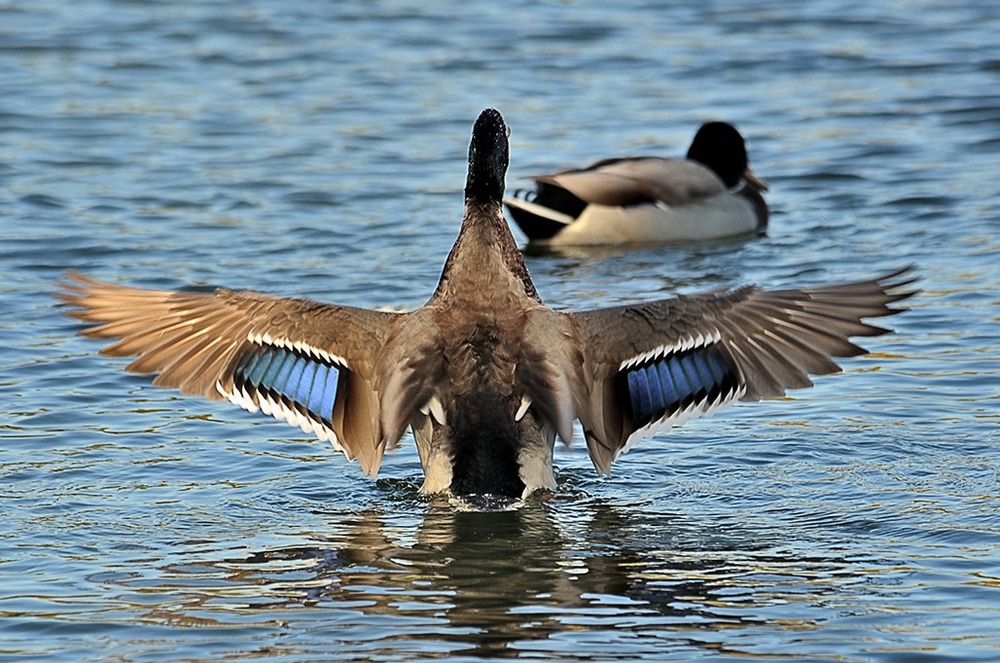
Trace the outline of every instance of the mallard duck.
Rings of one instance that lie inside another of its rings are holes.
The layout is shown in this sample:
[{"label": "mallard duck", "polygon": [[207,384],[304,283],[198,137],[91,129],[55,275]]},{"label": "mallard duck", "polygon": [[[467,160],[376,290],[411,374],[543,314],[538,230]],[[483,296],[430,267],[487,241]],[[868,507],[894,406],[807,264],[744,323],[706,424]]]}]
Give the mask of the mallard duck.
[{"label": "mallard duck", "polygon": [[710,121],[699,128],[684,159],[645,157],[612,158],[599,161],[583,169],[573,169],[532,177],[536,184],[534,191],[519,191],[504,200],[510,214],[532,243],[553,246],[686,242],[713,240],[764,232],[770,214],[762,193],[767,187],[750,171],[744,138],[731,124]]},{"label": "mallard duck", "polygon": [[86,337],[119,339],[101,351],[111,356],[138,356],[125,370],[158,374],[152,384],[270,414],[333,444],[371,476],[378,471],[385,449],[395,447],[408,427],[412,429],[424,474],[423,491],[523,497],[556,490],[552,459],[557,434],[568,445],[578,419],[595,469],[606,474],[617,455],[642,437],[735,402],[781,396],[787,388],[810,387],[809,375],[838,371],[833,359],[865,352],[847,338],[887,332],[861,320],[898,313],[892,304],[909,296],[907,270],[844,285],[767,291],[751,286],[580,312],[557,312],[542,303],[501,210],[508,156],[507,128],[499,112],[487,108],[475,123],[470,146],[463,221],[436,288],[425,305],[409,313],[387,312],[222,288],[213,293],[137,289],[70,273],[59,297],[75,308],[69,315],[96,325],[81,331]]}]

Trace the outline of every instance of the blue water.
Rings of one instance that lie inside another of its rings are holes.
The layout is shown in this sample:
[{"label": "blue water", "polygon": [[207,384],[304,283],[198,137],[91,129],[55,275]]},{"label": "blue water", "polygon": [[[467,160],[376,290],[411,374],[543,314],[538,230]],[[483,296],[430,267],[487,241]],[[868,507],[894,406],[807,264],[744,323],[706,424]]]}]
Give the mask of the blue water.
[{"label": "blue water", "polygon": [[[1000,10],[984,2],[615,2],[190,2],[9,0],[0,4],[0,657],[16,660],[149,661],[249,659],[272,661],[525,658],[559,660],[995,661],[1000,657],[1000,308]],[[413,308],[429,297],[458,228],[470,124],[485,106],[497,106],[512,127],[511,188],[530,174],[620,154],[682,154],[701,120],[729,119],[747,135],[754,170],[769,182],[773,222],[766,238],[708,246],[532,254],[527,260],[543,298],[557,308],[586,308],[752,281],[773,287],[845,280],[916,262],[923,290],[907,314],[890,320],[896,334],[865,341],[874,354],[844,362],[845,371],[780,401],[741,405],[644,442],[619,460],[610,479],[596,477],[581,442],[557,453],[559,497],[506,512],[478,512],[417,494],[421,470],[408,437],[373,482],[331,448],[271,419],[153,388],[148,378],[123,374],[124,361],[102,357],[50,296],[63,269],[155,288],[220,285],[371,307]]]}]

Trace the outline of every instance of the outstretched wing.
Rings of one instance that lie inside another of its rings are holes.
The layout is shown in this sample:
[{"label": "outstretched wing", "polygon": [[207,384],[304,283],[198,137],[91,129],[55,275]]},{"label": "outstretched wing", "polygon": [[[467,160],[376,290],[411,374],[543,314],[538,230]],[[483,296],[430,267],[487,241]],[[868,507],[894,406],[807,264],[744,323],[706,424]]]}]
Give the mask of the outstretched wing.
[{"label": "outstretched wing", "polygon": [[739,400],[749,401],[781,396],[786,389],[812,386],[809,376],[840,371],[833,358],[860,355],[866,351],[849,340],[852,336],[875,336],[889,331],[862,321],[903,311],[890,305],[915,294],[905,288],[914,281],[908,268],[873,279],[835,286],[768,291],[750,287],[680,297],[648,303],[568,314],[576,325],[583,354],[584,384],[593,385],[589,393],[577,394],[577,413],[583,425],[591,458],[599,471],[607,473],[614,458],[637,439]]},{"label": "outstretched wing", "polygon": [[80,309],[68,315],[86,322],[100,323],[81,332],[92,338],[120,338],[101,352],[113,356],[138,356],[125,370],[138,373],[158,373],[152,384],[215,400],[224,398],[252,412],[261,411],[332,442],[350,458],[357,458],[366,474],[376,473],[385,447],[379,421],[379,399],[371,384],[375,357],[400,314],[324,304],[306,300],[281,298],[252,292],[237,292],[221,289],[213,293],[174,292],[125,287],[70,273],[59,299]]}]

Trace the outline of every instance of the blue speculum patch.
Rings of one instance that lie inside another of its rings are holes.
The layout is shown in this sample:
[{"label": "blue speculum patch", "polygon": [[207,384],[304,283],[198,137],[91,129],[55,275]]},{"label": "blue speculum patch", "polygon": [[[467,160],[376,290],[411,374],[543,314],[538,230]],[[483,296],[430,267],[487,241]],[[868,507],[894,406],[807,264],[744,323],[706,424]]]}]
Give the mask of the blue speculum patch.
[{"label": "blue speculum patch", "polygon": [[288,405],[307,412],[314,418],[329,424],[332,420],[332,412],[340,374],[339,366],[291,348],[262,345],[243,357],[237,365],[234,372],[235,387],[248,392],[267,393]]},{"label": "blue speculum patch", "polygon": [[709,404],[721,396],[730,394],[737,387],[737,374],[719,347],[712,345],[671,353],[624,370],[621,374],[629,397],[633,425],[637,428],[665,418],[693,404]]}]

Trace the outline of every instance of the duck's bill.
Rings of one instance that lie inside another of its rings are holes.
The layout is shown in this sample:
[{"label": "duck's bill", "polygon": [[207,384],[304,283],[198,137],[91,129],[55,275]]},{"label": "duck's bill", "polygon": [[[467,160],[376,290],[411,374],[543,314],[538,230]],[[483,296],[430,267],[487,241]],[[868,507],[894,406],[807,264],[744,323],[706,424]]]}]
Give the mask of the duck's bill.
[{"label": "duck's bill", "polygon": [[768,189],[767,183],[754,174],[748,166],[742,174],[742,178],[760,190],[767,191]]}]

